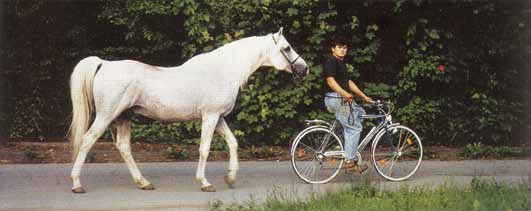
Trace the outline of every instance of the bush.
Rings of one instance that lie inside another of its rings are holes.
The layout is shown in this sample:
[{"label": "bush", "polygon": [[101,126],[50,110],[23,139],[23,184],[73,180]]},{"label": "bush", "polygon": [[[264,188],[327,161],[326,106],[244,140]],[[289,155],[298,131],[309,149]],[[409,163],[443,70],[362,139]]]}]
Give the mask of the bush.
[{"label": "bush", "polygon": [[185,160],[190,158],[190,153],[187,151],[183,149],[171,146],[164,151],[164,155],[168,158],[170,159],[181,160]]},{"label": "bush", "polygon": [[485,158],[502,158],[516,156],[524,156],[525,154],[523,151],[517,150],[510,147],[505,146],[501,147],[485,146],[483,145],[479,142],[471,144],[467,144],[461,152],[461,156],[472,159]]},{"label": "bush", "polygon": [[33,150],[34,149],[28,148],[24,150],[24,154],[25,158],[30,159],[28,160],[33,160],[37,158],[38,157],[38,153]]},{"label": "bush", "polygon": [[253,145],[248,149],[249,151],[249,156],[252,158],[268,158],[273,157],[275,156],[275,152],[273,148],[272,147],[264,146],[256,147]]},{"label": "bush", "polygon": [[[87,55],[97,55],[105,59],[134,59],[161,66],[175,66],[200,53],[206,52],[240,38],[271,33],[283,25],[286,38],[311,67],[310,75],[301,82],[295,83],[290,74],[265,67],[255,73],[240,92],[233,113],[225,117],[242,145],[287,145],[290,138],[304,127],[303,120],[315,118],[332,118],[324,109],[320,63],[329,51],[326,40],[335,34],[345,34],[351,47],[346,59],[349,76],[370,96],[392,100],[397,106],[396,120],[418,131],[426,145],[437,144],[460,146],[475,142],[493,145],[506,145],[522,143],[526,137],[514,135],[525,128],[527,85],[528,40],[529,32],[528,4],[510,1],[455,1],[443,3],[423,0],[386,2],[367,0],[361,2],[300,0],[296,1],[263,1],[241,2],[168,0],[162,1],[133,0],[128,1],[102,1],[67,3],[42,1],[38,4],[22,4],[18,1],[7,1],[6,6],[5,46],[0,52],[6,58],[0,78],[6,80],[5,112],[0,113],[0,121],[9,126],[11,138],[33,137],[42,140],[51,137],[64,137],[70,120],[70,108],[68,96],[68,78],[76,62]],[[199,121],[188,123],[163,124],[133,124],[133,140],[172,142],[197,138],[200,130]],[[44,34],[45,38],[39,37],[34,34]],[[49,24],[55,21],[65,24]]]}]

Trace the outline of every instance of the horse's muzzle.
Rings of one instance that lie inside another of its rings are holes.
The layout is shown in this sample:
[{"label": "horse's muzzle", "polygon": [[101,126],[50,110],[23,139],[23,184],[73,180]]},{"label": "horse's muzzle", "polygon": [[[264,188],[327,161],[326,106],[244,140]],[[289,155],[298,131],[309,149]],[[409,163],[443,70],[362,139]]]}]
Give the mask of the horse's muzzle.
[{"label": "horse's muzzle", "polygon": [[295,74],[300,77],[304,77],[308,75],[309,71],[309,69],[307,65],[294,65],[293,69],[294,69]]}]

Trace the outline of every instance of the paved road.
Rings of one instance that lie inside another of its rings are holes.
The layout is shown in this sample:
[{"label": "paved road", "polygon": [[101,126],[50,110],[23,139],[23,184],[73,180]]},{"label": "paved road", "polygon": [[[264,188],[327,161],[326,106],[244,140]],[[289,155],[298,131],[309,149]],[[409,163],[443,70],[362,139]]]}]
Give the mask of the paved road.
[{"label": "paved road", "polygon": [[[143,191],[136,188],[125,165],[120,163],[110,164],[87,164],[83,170],[82,181],[88,193],[84,194],[71,194],[70,189],[70,181],[68,176],[71,168],[70,164],[12,165],[0,165],[0,210],[160,210],[204,210],[208,208],[208,204],[219,200],[225,204],[255,201],[259,202],[270,196],[289,198],[298,198],[307,196],[313,192],[322,192],[336,189],[361,182],[361,177],[343,173],[328,185],[311,185],[302,183],[293,173],[289,162],[271,162],[241,162],[236,189],[228,189],[223,181],[226,169],[227,162],[208,162],[206,174],[211,183],[217,187],[218,193],[202,193],[194,179],[196,162],[166,163],[143,163],[138,165],[146,177],[158,188],[153,191]],[[383,181],[374,171],[366,173],[363,177],[370,178],[384,188],[395,188],[399,185],[406,184],[434,186],[450,181],[457,183],[467,183],[475,176],[492,178],[509,182],[529,181],[530,160],[498,161],[424,161],[419,171],[408,181],[397,183]]]}]

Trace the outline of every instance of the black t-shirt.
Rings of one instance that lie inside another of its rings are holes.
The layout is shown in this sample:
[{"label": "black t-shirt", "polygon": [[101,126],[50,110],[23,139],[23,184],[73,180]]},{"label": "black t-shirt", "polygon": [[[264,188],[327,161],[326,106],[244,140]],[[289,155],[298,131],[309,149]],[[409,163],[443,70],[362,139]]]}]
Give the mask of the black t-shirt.
[{"label": "black t-shirt", "polygon": [[347,70],[346,65],[343,61],[338,59],[331,55],[325,58],[325,61],[322,66],[323,66],[323,73],[324,89],[325,93],[328,92],[334,92],[328,85],[326,81],[327,76],[328,77],[333,77],[336,81],[344,90],[348,91],[348,81],[349,79],[347,75]]}]

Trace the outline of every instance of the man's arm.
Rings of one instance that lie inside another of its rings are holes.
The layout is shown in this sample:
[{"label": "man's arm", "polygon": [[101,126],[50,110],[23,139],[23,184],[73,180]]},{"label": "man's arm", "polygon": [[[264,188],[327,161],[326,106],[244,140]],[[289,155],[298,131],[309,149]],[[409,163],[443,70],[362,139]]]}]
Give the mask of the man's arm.
[{"label": "man's arm", "polygon": [[338,93],[343,97],[349,101],[349,102],[353,100],[353,95],[352,95],[343,89],[337,82],[334,78],[335,77],[328,77],[326,78],[327,84],[333,91],[334,91]]},{"label": "man's arm", "polygon": [[372,101],[372,99],[364,94],[351,79],[350,81],[349,79],[348,83],[349,89],[358,96],[365,102],[367,103]]}]

